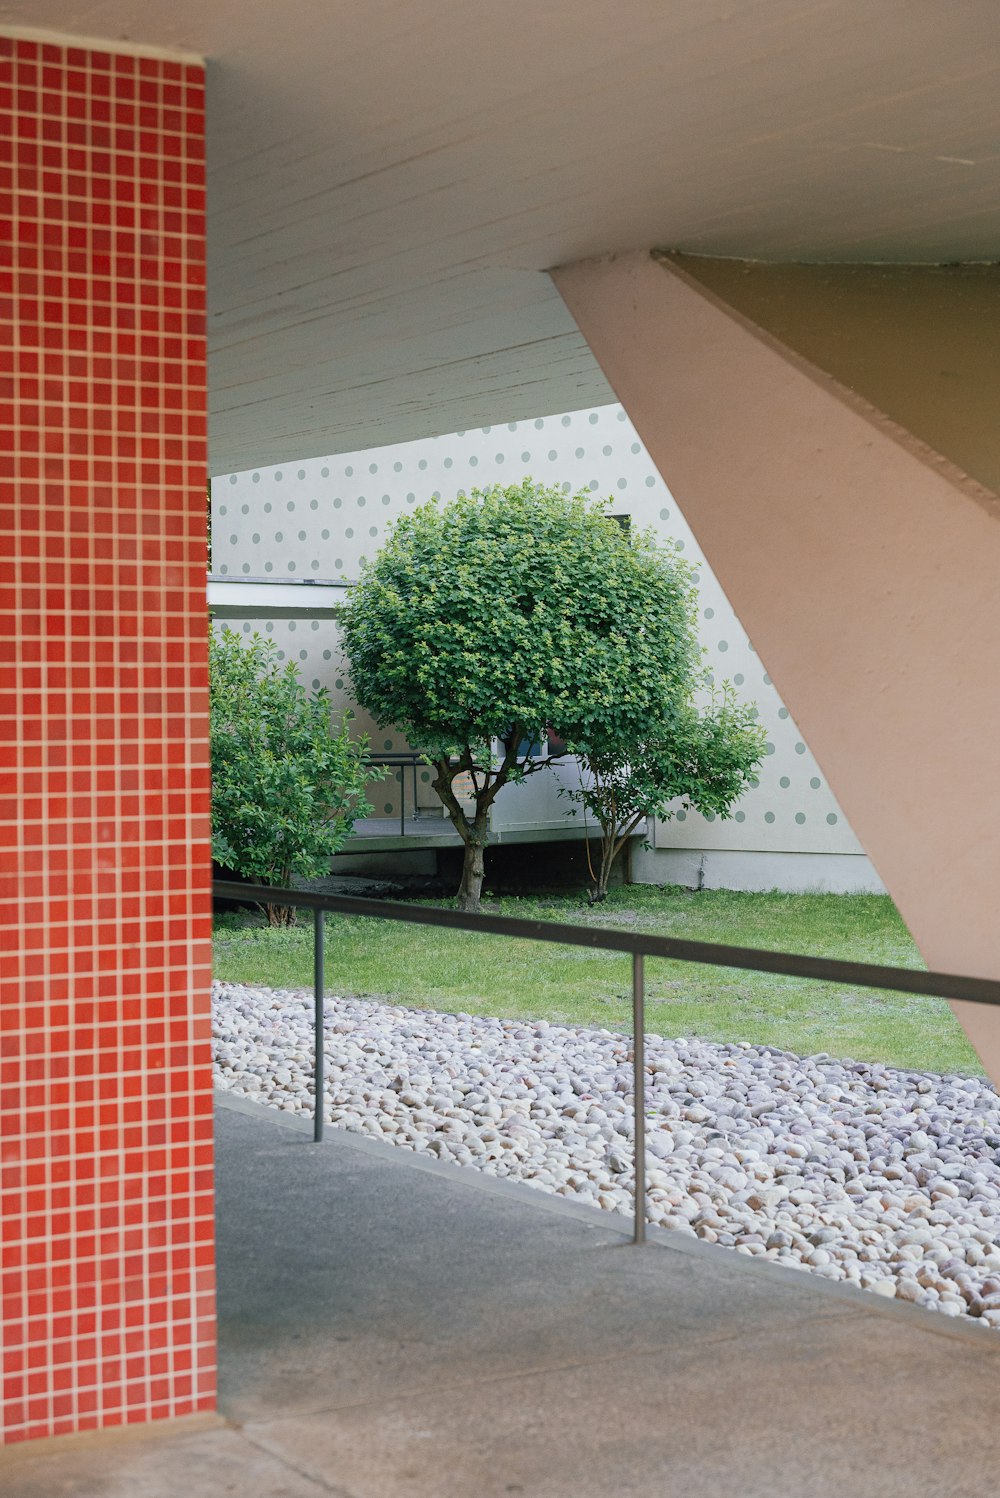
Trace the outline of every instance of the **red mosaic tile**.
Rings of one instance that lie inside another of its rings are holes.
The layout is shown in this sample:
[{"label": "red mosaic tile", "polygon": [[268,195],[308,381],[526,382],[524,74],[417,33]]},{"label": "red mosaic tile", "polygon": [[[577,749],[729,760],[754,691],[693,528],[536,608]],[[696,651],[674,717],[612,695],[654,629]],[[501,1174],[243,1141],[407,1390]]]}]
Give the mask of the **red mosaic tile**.
[{"label": "red mosaic tile", "polygon": [[2,1245],[3,1436],[9,1442],[211,1409],[215,1374],[208,991],[210,914],[206,765],[205,562],[204,112],[202,71],[185,63],[0,38],[0,344],[0,814],[9,856],[1,873],[0,1097]]}]

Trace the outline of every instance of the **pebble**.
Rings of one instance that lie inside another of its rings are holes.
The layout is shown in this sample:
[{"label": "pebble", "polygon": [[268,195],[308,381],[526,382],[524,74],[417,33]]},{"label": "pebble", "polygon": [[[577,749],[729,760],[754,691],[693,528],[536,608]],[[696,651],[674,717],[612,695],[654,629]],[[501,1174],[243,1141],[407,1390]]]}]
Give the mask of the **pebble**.
[{"label": "pebble", "polygon": [[[647,1040],[647,1217],[650,1222],[871,1292],[1000,1329],[1000,1098],[986,1079],[905,1071],[821,1054],[803,1057],[771,1047],[649,1036]],[[612,1031],[454,1014],[335,997],[327,998],[325,1116],[335,1126],[621,1213],[631,1214],[633,1177],[630,1049],[627,1036]],[[213,1051],[216,1085],[274,1108],[311,1115],[313,1108],[313,994],[217,983],[213,989]]]}]

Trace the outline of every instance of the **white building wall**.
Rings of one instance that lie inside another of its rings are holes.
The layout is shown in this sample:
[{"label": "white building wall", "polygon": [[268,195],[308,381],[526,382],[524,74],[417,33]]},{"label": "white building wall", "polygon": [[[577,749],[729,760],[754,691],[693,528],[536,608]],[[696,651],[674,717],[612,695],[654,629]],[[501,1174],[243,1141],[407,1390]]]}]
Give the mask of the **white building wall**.
[{"label": "white building wall", "polygon": [[[654,827],[649,849],[633,857],[633,876],[644,882],[675,882],[748,888],[880,889],[880,882],[697,545],[676,504],[620,406],[607,406],[218,478],[212,484],[213,574],[220,578],[318,579],[354,580],[362,559],[378,550],[396,514],[437,495],[449,500],[460,491],[495,483],[513,484],[529,473],[535,480],[610,498],[612,513],[629,514],[635,527],[652,526],[699,568],[700,633],[715,680],[730,680],[741,699],[755,702],[768,734],[768,751],[758,782],[727,821],[681,812]],[[350,696],[350,687],[333,620],[304,617],[243,622],[274,637],[283,658],[296,659],[306,682],[330,687],[336,699]],[[548,771],[523,788],[512,788],[498,809],[498,826],[561,822],[568,809]],[[374,752],[405,750],[401,734],[375,728],[359,713],[359,728],[369,732]],[[397,791],[386,783],[374,797],[380,814],[395,815]]]}]

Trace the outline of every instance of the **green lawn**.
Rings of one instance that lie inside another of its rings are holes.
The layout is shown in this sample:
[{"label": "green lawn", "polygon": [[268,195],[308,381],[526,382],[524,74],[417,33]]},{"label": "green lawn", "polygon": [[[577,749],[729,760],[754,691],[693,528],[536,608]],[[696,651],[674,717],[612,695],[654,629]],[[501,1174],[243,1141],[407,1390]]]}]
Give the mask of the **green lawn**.
[{"label": "green lawn", "polygon": [[[630,960],[622,955],[329,915],[326,976],[330,991],[447,1010],[620,1028],[630,1023]],[[768,1043],[802,1053],[816,1052],[940,1071],[981,1072],[972,1049],[944,1001],[887,992],[845,989],[823,983],[656,960],[647,962],[648,1030],[673,1037],[696,1035],[714,1040]],[[758,894],[633,886],[612,892],[607,904],[590,910],[578,896],[490,899],[486,908],[502,914],[641,930],[667,935],[914,967],[923,966],[912,941],[888,896]],[[288,930],[268,929],[251,917],[232,915],[216,920],[215,973],[220,980],[279,988],[308,987],[312,982],[312,924]]]}]

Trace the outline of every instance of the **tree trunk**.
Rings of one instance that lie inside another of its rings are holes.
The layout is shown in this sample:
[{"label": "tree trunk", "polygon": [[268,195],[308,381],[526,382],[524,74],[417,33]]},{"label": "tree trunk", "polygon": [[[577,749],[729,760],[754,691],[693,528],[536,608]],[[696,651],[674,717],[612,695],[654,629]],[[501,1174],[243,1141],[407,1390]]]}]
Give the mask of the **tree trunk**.
[{"label": "tree trunk", "polygon": [[484,875],[484,861],[485,848],[483,843],[476,841],[468,841],[465,845],[462,876],[456,900],[457,907],[460,911],[477,912],[481,909],[481,893]]},{"label": "tree trunk", "polygon": [[599,903],[607,899],[609,880],[616,855],[615,837],[614,832],[618,829],[613,829],[610,836],[605,828],[602,835],[601,858],[595,892],[590,903]]}]

